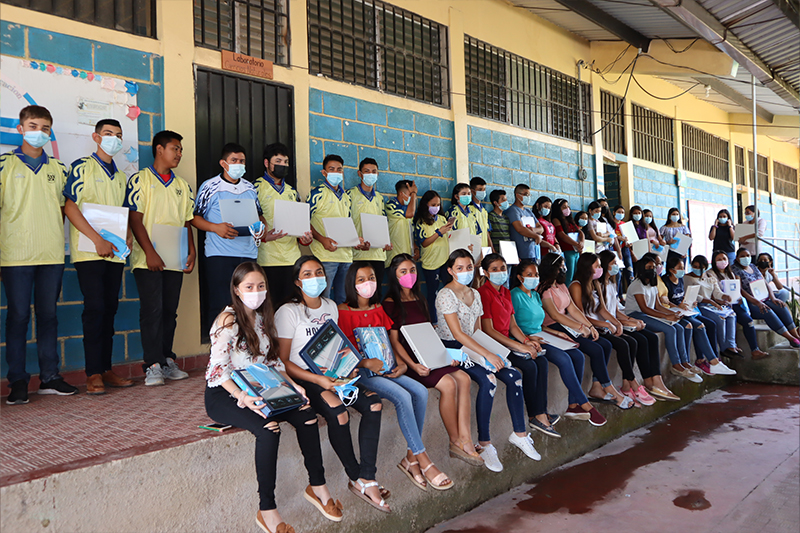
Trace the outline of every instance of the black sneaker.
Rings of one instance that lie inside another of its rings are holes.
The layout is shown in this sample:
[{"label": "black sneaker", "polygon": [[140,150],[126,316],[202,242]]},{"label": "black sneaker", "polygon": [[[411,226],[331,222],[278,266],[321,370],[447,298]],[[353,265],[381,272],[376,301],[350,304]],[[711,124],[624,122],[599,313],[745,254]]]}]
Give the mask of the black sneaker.
[{"label": "black sneaker", "polygon": [[11,392],[7,398],[6,403],[9,405],[21,405],[29,403],[27,388],[28,384],[23,380],[19,380],[10,385]]},{"label": "black sneaker", "polygon": [[545,425],[537,419],[534,418],[529,420],[529,427],[538,431],[546,435],[553,437],[560,438],[561,436],[553,427],[552,425]]},{"label": "black sneaker", "polygon": [[42,382],[39,387],[38,394],[59,395],[65,396],[68,395],[73,395],[78,393],[78,388],[66,383],[61,376],[48,382]]}]

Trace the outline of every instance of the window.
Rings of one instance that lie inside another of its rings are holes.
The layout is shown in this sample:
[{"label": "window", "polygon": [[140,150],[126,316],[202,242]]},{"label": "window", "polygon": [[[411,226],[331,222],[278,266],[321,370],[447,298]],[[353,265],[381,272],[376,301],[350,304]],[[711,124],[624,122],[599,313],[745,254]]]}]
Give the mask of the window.
[{"label": "window", "polygon": [[601,90],[600,96],[601,102],[601,121],[603,148],[611,152],[621,154],[625,154],[625,144],[624,117],[625,111],[623,98]]},{"label": "window", "polygon": [[198,45],[214,49],[231,51],[268,60],[276,64],[288,64],[288,17],[286,7],[287,0],[194,0],[194,10],[195,41]]},{"label": "window", "polygon": [[798,179],[798,169],[783,164],[778,162],[773,162],[773,176],[775,189],[775,193],[779,195],[797,199],[800,199],[800,195]]},{"label": "window", "polygon": [[577,141],[583,126],[584,142],[590,142],[589,132],[591,128],[591,97],[590,86],[585,83],[580,85],[577,79],[546,67],[469,36],[465,36],[465,60],[467,103],[467,110],[469,114]]},{"label": "window", "polygon": [[729,142],[683,122],[682,127],[683,161],[683,165],[686,170],[721,180],[730,181],[729,172]]},{"label": "window", "polygon": [[674,155],[673,150],[674,142],[673,119],[635,104],[632,106],[633,122],[633,156],[642,159],[670,167],[674,167]]},{"label": "window", "polygon": [[[758,189],[764,191],[769,191],[768,165],[768,161],[767,157],[761,154],[758,154]],[[754,174],[754,169],[753,152],[748,150],[749,185],[752,187],[755,183]]]},{"label": "window", "polygon": [[54,15],[93,25],[147,37],[156,38],[156,15],[155,0],[3,0],[3,3]]},{"label": "window", "polygon": [[740,146],[735,146],[735,162],[736,180],[736,184],[744,186],[745,184],[745,169],[744,148]]},{"label": "window", "polygon": [[438,105],[449,106],[449,68],[448,64],[447,27],[413,13],[377,0],[308,0],[309,68],[311,74],[322,74],[333,78]]}]

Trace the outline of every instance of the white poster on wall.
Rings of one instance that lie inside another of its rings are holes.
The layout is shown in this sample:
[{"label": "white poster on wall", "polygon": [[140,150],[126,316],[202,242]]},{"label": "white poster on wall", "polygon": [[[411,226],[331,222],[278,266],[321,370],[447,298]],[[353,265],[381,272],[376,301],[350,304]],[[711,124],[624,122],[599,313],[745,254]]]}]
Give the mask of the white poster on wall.
[{"label": "white poster on wall", "polygon": [[710,228],[716,223],[718,211],[729,208],[725,205],[689,200],[688,203],[688,226],[694,238],[691,244],[691,256],[702,255],[712,262],[711,254],[713,251],[713,243],[708,238]]}]

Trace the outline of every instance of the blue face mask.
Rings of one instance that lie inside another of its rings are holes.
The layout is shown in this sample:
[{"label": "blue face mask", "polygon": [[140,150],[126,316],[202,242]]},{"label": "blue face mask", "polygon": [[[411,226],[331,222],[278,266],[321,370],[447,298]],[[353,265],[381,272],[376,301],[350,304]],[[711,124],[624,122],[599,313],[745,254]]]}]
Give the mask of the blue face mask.
[{"label": "blue face mask", "polygon": [[531,206],[534,204],[534,200],[532,196],[528,195],[524,196],[522,196],[522,201],[523,205],[527,206]]},{"label": "blue face mask", "polygon": [[354,384],[361,376],[357,376],[356,378],[345,384],[335,386],[334,389],[345,407],[351,405],[358,399],[358,388]]},{"label": "blue face mask", "polygon": [[475,191],[475,196],[476,198],[479,202],[484,200],[486,196],[486,191],[484,190],[482,191]]},{"label": "blue face mask", "polygon": [[246,169],[244,164],[228,164],[228,168],[227,173],[230,178],[234,180],[238,180],[246,173]]},{"label": "blue face mask", "polygon": [[720,217],[719,219],[719,223],[722,224],[727,224],[728,220],[728,218],[726,217]]},{"label": "blue face mask", "polygon": [[644,220],[647,225],[651,224],[653,219],[652,218],[652,217],[647,216],[649,217],[644,217]]},{"label": "blue face mask", "polygon": [[363,174],[363,181],[366,186],[370,187],[374,186],[377,181],[379,175],[375,174]]},{"label": "blue face mask", "polygon": [[620,271],[620,269],[619,265],[615,264],[611,266],[609,270],[609,275],[613,276],[617,275]]},{"label": "blue face mask", "polygon": [[407,198],[401,202],[403,205],[408,206],[410,203],[410,197]]},{"label": "blue face mask", "polygon": [[746,221],[751,222],[753,220],[754,216],[755,215],[750,214],[746,214],[745,217]]},{"label": "blue face mask", "polygon": [[509,277],[508,271],[502,271],[500,272],[495,272],[489,273],[489,278],[490,282],[496,285],[504,285]]},{"label": "blue face mask", "polygon": [[633,220],[637,222],[641,220],[642,216],[641,214],[633,214],[632,217]]},{"label": "blue face mask", "polygon": [[471,271],[461,272],[456,274],[456,278],[457,282],[463,285],[469,285],[472,283],[474,275],[474,270],[469,270]]},{"label": "blue face mask", "polygon": [[334,187],[338,187],[342,183],[343,179],[343,173],[334,173],[328,172],[326,178],[329,184]]},{"label": "blue face mask", "polygon": [[509,209],[510,205],[510,203],[506,200],[501,203],[499,207],[500,207],[501,211],[505,211]]},{"label": "blue face mask", "polygon": [[41,148],[49,141],[50,137],[47,133],[40,131],[29,131],[24,133],[23,137],[25,141],[31,146],[35,148]]},{"label": "blue face mask", "polygon": [[701,277],[704,272],[703,269],[699,268],[692,268],[692,273],[699,277],[700,275]]},{"label": "blue face mask", "polygon": [[538,287],[540,279],[539,277],[523,277],[523,286],[530,291],[534,290]]},{"label": "blue face mask", "polygon": [[619,221],[622,221],[624,218],[624,213],[616,213],[615,215],[615,219]]},{"label": "blue face mask", "polygon": [[743,268],[747,268],[751,263],[751,257],[747,256],[749,257],[742,257],[738,259],[739,263]]},{"label": "blue face mask", "polygon": [[315,298],[320,296],[327,286],[327,282],[325,277],[316,277],[312,278],[307,278],[302,280],[302,290],[308,297]]},{"label": "blue face mask", "polygon": [[597,211],[599,212],[594,213],[591,215],[594,220],[599,220],[601,215],[601,212]]},{"label": "blue face mask", "polygon": [[671,215],[670,218],[671,221],[676,223],[680,220],[680,216],[678,215]]},{"label": "blue face mask", "polygon": [[459,203],[463,206],[467,206],[472,202],[472,198],[471,194],[466,194],[468,195],[460,195],[458,198]]},{"label": "blue face mask", "polygon": [[108,136],[103,136],[101,140],[100,147],[105,153],[111,157],[113,157],[119,152],[122,147],[122,140],[114,135]]},{"label": "blue face mask", "polygon": [[685,275],[685,270],[681,269],[682,270],[677,270],[675,273],[676,277],[679,279],[683,278]]},{"label": "blue face mask", "polygon": [[583,227],[587,225],[588,221],[587,219],[579,219],[578,221],[578,225],[581,227]]},{"label": "blue face mask", "polygon": [[541,208],[540,212],[542,216],[547,216],[550,214],[551,210],[550,208]]}]

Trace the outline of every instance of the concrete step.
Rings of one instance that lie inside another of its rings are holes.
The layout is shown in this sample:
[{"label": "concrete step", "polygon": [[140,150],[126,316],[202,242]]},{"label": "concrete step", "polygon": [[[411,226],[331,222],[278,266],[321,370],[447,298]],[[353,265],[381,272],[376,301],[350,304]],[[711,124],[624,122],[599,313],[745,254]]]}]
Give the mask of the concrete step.
[{"label": "concrete step", "polygon": [[753,362],[750,356],[750,351],[740,331],[738,336],[742,337],[739,345],[745,352],[745,359],[731,358],[727,365],[736,370],[741,380],[768,383],[795,385],[800,385],[800,349],[791,347],[788,342],[778,335],[771,332],[783,341],[772,345],[767,349],[759,338],[759,346],[771,356]]}]

